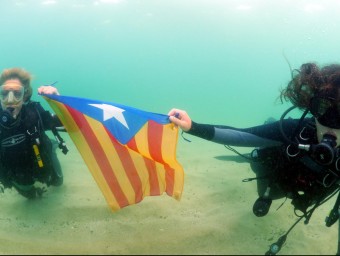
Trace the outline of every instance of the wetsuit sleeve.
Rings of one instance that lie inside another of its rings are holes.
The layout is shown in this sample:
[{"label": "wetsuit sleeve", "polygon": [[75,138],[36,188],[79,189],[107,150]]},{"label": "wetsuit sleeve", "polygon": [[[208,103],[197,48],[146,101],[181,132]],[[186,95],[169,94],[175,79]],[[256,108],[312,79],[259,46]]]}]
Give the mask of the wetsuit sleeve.
[{"label": "wetsuit sleeve", "polygon": [[[280,145],[285,141],[280,131],[279,122],[275,122],[258,126],[247,128],[242,129],[229,126],[202,124],[200,124],[192,121],[192,128],[186,133],[208,140],[218,143],[227,145],[245,147],[265,147],[276,146]],[[296,126],[297,122],[293,120],[285,120],[283,127],[285,133],[290,135]]]},{"label": "wetsuit sleeve", "polygon": [[44,115],[45,117],[45,121],[44,121],[46,130],[47,129],[50,130],[55,127],[58,131],[66,131],[66,130],[60,120],[57,115],[53,114],[48,111],[45,111]]},{"label": "wetsuit sleeve", "polygon": [[39,104],[37,104],[36,107],[40,116],[41,117],[44,128],[44,130],[51,130],[54,128],[55,128],[59,131],[66,131],[62,123],[58,117],[56,116],[58,115],[52,114],[52,113],[48,111],[43,109],[43,107]]}]

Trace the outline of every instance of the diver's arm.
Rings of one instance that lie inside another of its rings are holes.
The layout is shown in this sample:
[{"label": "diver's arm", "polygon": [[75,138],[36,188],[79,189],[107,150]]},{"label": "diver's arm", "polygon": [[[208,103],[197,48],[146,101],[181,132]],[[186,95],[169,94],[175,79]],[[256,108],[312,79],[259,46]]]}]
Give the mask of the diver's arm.
[{"label": "diver's arm", "polygon": [[43,125],[44,130],[51,130],[55,129],[58,131],[66,131],[61,121],[58,117],[57,115],[53,114],[49,111],[45,110],[41,105],[40,103],[36,102],[35,101],[35,105],[38,112],[41,118]]},{"label": "diver's arm", "polygon": [[56,129],[58,131],[66,132],[66,130],[61,121],[56,114],[49,113],[51,116],[51,121],[50,119],[51,127]]},{"label": "diver's arm", "polygon": [[42,115],[44,126],[46,130],[51,130],[55,129],[58,131],[66,132],[66,130],[57,115],[53,114],[48,111],[44,111]]},{"label": "diver's arm", "polygon": [[187,112],[179,109],[173,108],[168,113],[170,121],[181,128],[185,132],[213,142],[234,146],[257,147],[266,147],[279,145],[285,142],[285,137],[294,134],[298,121],[293,119],[287,119],[283,121],[282,128],[286,136],[281,135],[280,122],[273,122],[266,124],[243,129],[236,128],[229,126],[204,124],[200,124],[193,122]]},{"label": "diver's arm", "polygon": [[[264,131],[269,127],[260,126],[255,128],[239,129],[228,126],[218,126],[206,124],[199,124],[192,121],[191,128],[187,133],[213,142],[227,145],[245,147],[266,147],[277,146],[283,143],[278,138],[272,138],[265,136],[264,137],[257,135],[261,133],[260,129]],[[256,133],[254,134],[250,132]]]}]

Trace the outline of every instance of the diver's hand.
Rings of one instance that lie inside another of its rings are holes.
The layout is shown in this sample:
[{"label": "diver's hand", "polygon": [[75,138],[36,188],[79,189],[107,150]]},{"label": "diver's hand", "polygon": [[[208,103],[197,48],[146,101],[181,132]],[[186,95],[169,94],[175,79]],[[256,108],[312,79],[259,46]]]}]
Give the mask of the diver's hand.
[{"label": "diver's hand", "polygon": [[185,132],[190,130],[192,125],[192,121],[188,114],[184,110],[176,109],[174,108],[173,110],[172,108],[168,114],[169,116],[169,120],[173,123],[179,126]]},{"label": "diver's hand", "polygon": [[60,95],[57,89],[57,88],[54,87],[49,85],[42,85],[44,86],[40,86],[38,89],[38,93],[41,94],[51,94]]}]

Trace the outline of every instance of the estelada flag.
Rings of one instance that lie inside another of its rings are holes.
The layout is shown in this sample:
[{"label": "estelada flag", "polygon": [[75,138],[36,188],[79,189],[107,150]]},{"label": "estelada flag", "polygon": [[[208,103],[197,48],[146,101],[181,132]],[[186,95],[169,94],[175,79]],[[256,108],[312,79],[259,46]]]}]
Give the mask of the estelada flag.
[{"label": "estelada flag", "polygon": [[43,94],[46,100],[62,122],[93,176],[113,212],[126,206],[138,203],[146,196],[156,196],[164,193],[179,200],[183,191],[184,179],[184,172],[182,166],[176,161],[176,150],[178,135],[178,128],[171,124],[167,115],[148,112],[119,104],[76,97]]}]

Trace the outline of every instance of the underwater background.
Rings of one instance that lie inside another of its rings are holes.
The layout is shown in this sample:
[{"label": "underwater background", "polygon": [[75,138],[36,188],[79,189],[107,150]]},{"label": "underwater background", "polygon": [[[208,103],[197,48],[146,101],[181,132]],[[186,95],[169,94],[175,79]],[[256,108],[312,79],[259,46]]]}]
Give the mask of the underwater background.
[{"label": "underwater background", "polygon": [[[173,107],[185,109],[195,121],[243,126],[261,123],[270,116],[277,117],[286,109],[277,99],[280,89],[286,85],[290,78],[290,72],[286,57],[293,69],[306,62],[313,61],[323,64],[338,61],[340,35],[339,30],[340,1],[247,0],[96,0],[5,0],[0,2],[1,14],[0,69],[16,66],[25,68],[35,76],[34,87],[55,82],[61,94],[107,100],[165,114]],[[36,94],[33,100],[42,100]]]},{"label": "underwater background", "polygon": [[[278,118],[291,105],[278,101],[280,89],[286,86],[291,77],[290,65],[293,70],[306,62],[315,62],[320,64],[339,63],[340,21],[340,1],[281,0],[59,0],[1,0],[0,5],[1,15],[0,70],[11,67],[21,67],[34,74],[33,86],[35,90],[41,85],[54,83],[61,94],[115,102],[166,115],[172,107],[185,109],[196,122],[246,127],[261,124],[269,117]],[[251,208],[256,197],[256,184],[245,185],[240,182],[243,178],[253,176],[248,164],[236,161],[234,155],[221,146],[195,138],[194,143],[188,144],[180,138],[177,155],[187,174],[183,198],[179,204],[171,198],[147,198],[138,205],[128,207],[116,213],[111,213],[79,154],[66,134],[71,153],[61,158],[66,185],[47,193],[46,200],[28,202],[13,191],[0,196],[2,207],[0,218],[2,229],[0,233],[0,254],[171,254],[261,254],[293,223],[294,217],[289,202],[280,213],[269,214],[265,220],[254,217]],[[323,227],[324,213],[329,211],[331,205],[324,208],[308,230],[302,225],[293,232],[283,254],[334,254],[337,240],[336,225],[329,231]],[[40,102],[48,109],[47,103],[35,92],[32,99]]]}]

